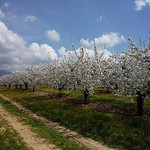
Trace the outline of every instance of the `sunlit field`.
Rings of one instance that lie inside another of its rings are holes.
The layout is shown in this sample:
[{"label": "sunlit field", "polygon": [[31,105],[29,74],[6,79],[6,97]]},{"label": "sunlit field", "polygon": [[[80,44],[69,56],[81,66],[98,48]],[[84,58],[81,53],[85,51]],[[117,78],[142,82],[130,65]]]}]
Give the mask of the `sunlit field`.
[{"label": "sunlit field", "polygon": [[[145,121],[138,118],[137,119],[118,115],[117,114],[105,113],[99,112],[95,110],[90,110],[87,108],[71,104],[68,104],[64,102],[61,102],[54,98],[50,99],[44,96],[40,96],[30,91],[32,90],[26,91],[18,90],[5,88],[1,88],[0,93],[14,100],[35,113],[46,118],[55,122],[59,122],[60,124],[85,136],[90,137],[98,141],[103,142],[111,147],[115,147],[123,149],[136,149],[134,150],[149,149],[150,147],[149,140],[150,125],[149,121]],[[112,95],[113,99],[110,98],[111,94],[106,94],[103,89],[103,94],[98,93],[90,97],[91,102],[94,103],[98,101],[105,101],[105,98],[107,103],[116,103],[125,107],[130,105],[130,100],[127,98],[118,99],[120,98],[113,96]],[[78,94],[68,93],[64,92],[63,95],[68,97],[69,100],[68,94],[72,97],[81,98],[81,102],[83,99],[83,94]],[[41,90],[42,91],[50,93],[52,92],[57,94],[59,92],[52,90],[46,88],[38,87],[39,94]],[[102,98],[101,100],[101,96],[103,96]]]},{"label": "sunlit field", "polygon": [[2,150],[6,150],[10,149],[15,150],[32,150],[28,147],[27,147],[20,135],[10,126],[6,120],[5,121],[1,115],[0,116],[0,149]]}]

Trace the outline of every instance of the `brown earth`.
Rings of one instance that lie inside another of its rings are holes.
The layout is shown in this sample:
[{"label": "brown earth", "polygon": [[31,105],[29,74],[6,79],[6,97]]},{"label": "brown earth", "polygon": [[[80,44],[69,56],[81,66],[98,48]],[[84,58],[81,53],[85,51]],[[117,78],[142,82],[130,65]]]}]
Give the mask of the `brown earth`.
[{"label": "brown earth", "polygon": [[8,121],[9,125],[13,127],[20,135],[27,144],[27,146],[35,150],[52,150],[56,148],[56,146],[55,146],[51,144],[51,145],[44,143],[44,139],[42,139],[38,138],[36,134],[32,132],[29,126],[25,125],[24,125],[19,122],[18,121],[17,117],[13,116],[8,112],[0,105],[0,114],[4,119]]},{"label": "brown earth", "polygon": [[88,104],[84,105],[83,103],[83,99],[79,98],[77,98],[65,96],[64,95],[60,98],[59,99],[58,94],[52,93],[50,93],[38,91],[34,93],[36,94],[50,99],[56,99],[58,101],[73,105],[79,106],[80,107],[84,107],[91,110],[95,110],[99,112],[107,113],[118,114],[116,115],[127,117],[132,119],[132,118],[141,120],[150,121],[150,109],[144,110],[144,115],[142,116],[137,116],[137,112],[136,107],[132,106],[123,106],[118,104],[114,104],[106,102],[101,101],[97,102],[92,102]]},{"label": "brown earth", "polygon": [[[1,94],[0,95],[3,99],[4,99],[9,101],[17,107],[26,113],[30,116],[38,120],[39,121],[43,122],[44,124],[53,128],[58,131],[63,133],[66,136],[74,140],[75,141],[76,141],[82,145],[86,146],[88,149],[95,150],[114,150],[114,149],[106,147],[106,146],[101,143],[97,142],[90,138],[84,137],[75,132],[68,129],[64,127],[59,125],[58,123],[53,123],[55,122],[50,121],[43,117],[41,117],[35,114],[23,107],[19,104],[6,97]],[[44,92],[37,92],[34,94],[38,93],[38,95],[44,96],[48,96],[44,94],[46,93]],[[22,129],[24,128],[21,124],[17,126],[21,126],[20,128]],[[42,150],[37,148],[36,150]],[[48,149],[42,149],[45,150],[50,150]],[[28,132],[25,133],[28,134]],[[52,95],[55,96],[57,95]],[[22,136],[24,136],[23,134]],[[12,120],[13,122],[13,119]],[[33,137],[34,139],[34,136]]]}]

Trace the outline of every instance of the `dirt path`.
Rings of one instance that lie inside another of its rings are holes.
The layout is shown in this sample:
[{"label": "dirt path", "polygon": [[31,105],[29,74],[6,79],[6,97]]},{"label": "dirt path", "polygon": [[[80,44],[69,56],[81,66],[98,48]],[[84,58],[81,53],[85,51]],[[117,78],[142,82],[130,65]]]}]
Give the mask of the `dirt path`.
[{"label": "dirt path", "polygon": [[39,139],[36,135],[36,134],[31,131],[29,126],[25,125],[22,125],[19,121],[18,123],[17,117],[13,116],[8,112],[0,105],[0,113],[4,119],[8,121],[9,125],[10,125],[17,131],[27,144],[27,145],[35,150],[52,150],[57,147],[53,145],[49,145],[43,142],[45,140],[43,139]]},{"label": "dirt path", "polygon": [[[82,136],[77,133],[66,128],[62,126],[61,126],[57,123],[52,122],[48,120],[43,117],[41,117],[35,114],[23,107],[19,104],[2,95],[1,93],[0,95],[1,97],[6,100],[10,101],[17,107],[25,112],[30,116],[38,120],[39,121],[43,122],[44,124],[51,127],[60,132],[63,132],[64,135],[67,136],[81,144],[92,150],[114,150],[114,149],[106,147],[106,146],[96,141],[95,141],[92,139],[85,137]],[[38,148],[37,150],[39,150]]]}]

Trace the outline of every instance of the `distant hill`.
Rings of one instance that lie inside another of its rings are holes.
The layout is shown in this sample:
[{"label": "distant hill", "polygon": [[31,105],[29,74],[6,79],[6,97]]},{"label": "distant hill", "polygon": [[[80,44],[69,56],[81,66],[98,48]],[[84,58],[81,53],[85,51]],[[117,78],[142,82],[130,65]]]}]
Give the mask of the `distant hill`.
[{"label": "distant hill", "polygon": [[11,74],[13,73],[8,71],[2,70],[0,70],[0,76],[7,74]]}]

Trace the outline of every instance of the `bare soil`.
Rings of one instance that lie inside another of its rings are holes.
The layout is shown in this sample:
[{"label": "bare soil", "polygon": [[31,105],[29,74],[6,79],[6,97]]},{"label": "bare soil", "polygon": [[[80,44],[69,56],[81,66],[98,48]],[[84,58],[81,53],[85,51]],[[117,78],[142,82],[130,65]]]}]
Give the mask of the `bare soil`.
[{"label": "bare soil", "polygon": [[44,144],[44,139],[42,139],[38,138],[36,134],[31,131],[29,126],[25,125],[23,125],[19,122],[18,121],[16,117],[11,115],[9,112],[7,112],[0,104],[0,113],[4,119],[8,121],[9,125],[13,127],[20,135],[27,144],[28,146],[29,147],[35,150],[52,150],[56,147],[53,145],[49,145],[45,143]]},{"label": "bare soil", "polygon": [[121,116],[131,118],[148,121],[150,122],[150,110],[144,110],[144,115],[142,116],[137,116],[137,112],[136,107],[132,106],[123,106],[118,104],[114,104],[106,102],[101,101],[97,102],[92,102],[88,104],[84,105],[83,103],[83,99],[79,98],[77,98],[65,96],[64,95],[60,98],[59,99],[58,94],[53,93],[41,92],[37,91],[39,92],[35,92],[35,94],[51,99],[56,99],[58,101],[73,105],[80,106],[80,107],[84,107],[91,110],[95,110],[99,112],[115,114],[119,115],[121,118]]},{"label": "bare soil", "polygon": [[[64,127],[59,125],[58,123],[53,123],[55,122],[50,121],[43,117],[41,117],[35,114],[23,107],[19,104],[14,101],[13,101],[6,97],[1,94],[0,95],[1,97],[6,100],[10,101],[17,107],[25,112],[29,115],[38,120],[39,121],[43,122],[44,124],[53,128],[58,131],[63,133],[65,136],[69,137],[75,141],[76,141],[82,145],[83,145],[92,150],[115,150],[111,148],[109,148],[101,143],[97,142],[90,138],[84,137],[75,132],[68,129]],[[43,92],[37,92],[34,94],[38,93],[38,95],[45,96],[50,96],[45,94],[47,93]],[[22,129],[25,127],[21,126]],[[36,150],[41,150],[37,148]],[[56,96],[57,97],[56,95],[52,95],[52,96]],[[48,149],[43,149],[46,150]],[[62,98],[61,100],[63,100]],[[22,136],[24,136],[23,134]],[[13,122],[13,119],[12,120]],[[27,135],[27,132],[26,133]]]}]

